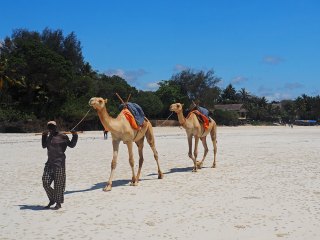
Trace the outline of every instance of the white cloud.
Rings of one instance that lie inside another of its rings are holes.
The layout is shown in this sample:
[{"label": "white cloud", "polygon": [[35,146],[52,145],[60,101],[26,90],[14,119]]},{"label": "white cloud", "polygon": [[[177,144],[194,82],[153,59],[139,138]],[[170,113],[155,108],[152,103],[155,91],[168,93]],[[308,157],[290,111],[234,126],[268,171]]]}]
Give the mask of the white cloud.
[{"label": "white cloud", "polygon": [[152,91],[154,91],[158,89],[159,87],[158,82],[151,82],[146,84],[146,89]]},{"label": "white cloud", "polygon": [[260,96],[274,95],[273,94],[273,89],[268,87],[262,86],[261,85],[258,89],[258,92]]},{"label": "white cloud", "polygon": [[314,96],[316,96],[320,95],[320,89],[315,89],[310,93]]},{"label": "white cloud", "polygon": [[287,86],[287,88],[281,88],[275,89],[268,87],[264,86],[260,86],[257,91],[258,92],[258,96],[263,97],[265,97],[269,102],[274,101],[279,101],[283,100],[294,99],[296,95],[292,90],[296,89],[296,87],[300,85],[296,84],[298,85],[294,84],[286,84]]},{"label": "white cloud", "polygon": [[235,85],[240,84],[247,81],[248,79],[246,77],[240,76],[236,76],[238,77],[233,78],[231,82],[231,83]]},{"label": "white cloud", "polygon": [[280,57],[276,56],[266,56],[263,58],[263,62],[267,64],[276,65],[284,61],[284,59]]},{"label": "white cloud", "polygon": [[292,83],[287,83],[284,85],[284,89],[291,90],[304,88],[304,85],[300,83],[296,82]]},{"label": "white cloud", "polygon": [[146,71],[142,69],[134,70],[114,69],[109,69],[105,71],[105,73],[106,75],[111,76],[116,75],[124,79],[128,82],[137,82],[139,78],[147,74],[147,72]]},{"label": "white cloud", "polygon": [[277,92],[270,94],[265,96],[265,97],[269,102],[273,101],[277,101],[286,100],[292,99],[294,98],[292,94],[283,92]]},{"label": "white cloud", "polygon": [[188,69],[188,67],[180,64],[176,64],[174,67],[174,71],[177,72],[178,72]]}]

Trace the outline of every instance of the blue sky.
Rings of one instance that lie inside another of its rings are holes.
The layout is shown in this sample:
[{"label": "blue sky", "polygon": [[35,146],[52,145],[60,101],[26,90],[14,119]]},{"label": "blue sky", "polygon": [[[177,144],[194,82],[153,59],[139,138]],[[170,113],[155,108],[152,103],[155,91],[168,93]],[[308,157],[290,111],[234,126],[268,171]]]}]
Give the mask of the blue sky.
[{"label": "blue sky", "polygon": [[221,1],[211,0],[99,0],[68,0],[43,1],[37,0],[0,0],[1,11],[0,30],[0,39],[11,35],[13,29],[22,28],[41,32],[46,26],[52,29],[62,29],[65,35],[74,31],[81,42],[85,59],[100,73],[120,75],[132,85],[144,90],[155,90],[159,81],[169,79],[174,74],[186,68],[197,70],[214,70],[216,75],[222,79],[220,87],[224,88],[227,84],[232,83],[236,89],[245,88],[254,95],[266,96],[268,100],[292,99],[304,93],[311,96],[320,95],[320,0],[248,0],[244,1],[228,0]]}]

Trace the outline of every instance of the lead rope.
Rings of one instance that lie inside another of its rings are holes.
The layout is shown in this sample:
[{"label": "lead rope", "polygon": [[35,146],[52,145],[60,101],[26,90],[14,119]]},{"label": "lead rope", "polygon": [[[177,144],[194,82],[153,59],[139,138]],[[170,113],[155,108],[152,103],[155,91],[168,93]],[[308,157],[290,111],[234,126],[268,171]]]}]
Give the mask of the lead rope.
[{"label": "lead rope", "polygon": [[172,112],[165,121],[161,124],[158,126],[161,127],[167,120],[168,122],[168,120],[172,115],[174,112]]},{"label": "lead rope", "polygon": [[76,127],[74,127],[69,131],[73,131],[85,118],[89,113],[91,111],[91,107],[84,116],[75,126]]}]

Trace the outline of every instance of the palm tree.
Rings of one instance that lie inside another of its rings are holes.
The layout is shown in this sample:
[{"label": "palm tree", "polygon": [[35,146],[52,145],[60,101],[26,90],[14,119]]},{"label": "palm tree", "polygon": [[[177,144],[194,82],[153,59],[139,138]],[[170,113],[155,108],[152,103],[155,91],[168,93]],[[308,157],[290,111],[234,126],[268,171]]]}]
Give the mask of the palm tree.
[{"label": "palm tree", "polygon": [[245,88],[241,88],[239,91],[240,99],[242,103],[246,103],[249,99],[251,95],[249,94],[251,93],[247,92]]}]

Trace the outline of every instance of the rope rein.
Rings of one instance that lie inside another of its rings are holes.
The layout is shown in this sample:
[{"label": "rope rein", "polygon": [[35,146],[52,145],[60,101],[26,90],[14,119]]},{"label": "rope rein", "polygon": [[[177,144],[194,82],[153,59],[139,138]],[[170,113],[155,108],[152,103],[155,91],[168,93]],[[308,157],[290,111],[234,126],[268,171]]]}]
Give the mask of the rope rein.
[{"label": "rope rein", "polygon": [[161,127],[167,120],[168,122],[168,119],[172,116],[174,112],[172,112],[165,121],[161,124],[158,126]]},{"label": "rope rein", "polygon": [[85,118],[89,113],[91,110],[91,108],[90,108],[81,120],[69,131],[73,131]]}]

